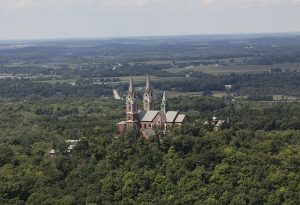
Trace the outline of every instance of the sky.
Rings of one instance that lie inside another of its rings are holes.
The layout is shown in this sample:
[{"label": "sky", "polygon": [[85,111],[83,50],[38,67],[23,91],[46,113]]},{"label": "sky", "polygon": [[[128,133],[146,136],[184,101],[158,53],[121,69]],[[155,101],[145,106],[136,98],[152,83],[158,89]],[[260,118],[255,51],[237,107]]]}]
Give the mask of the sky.
[{"label": "sky", "polygon": [[300,0],[0,0],[0,40],[29,39],[81,38],[121,37],[132,36],[189,35],[214,34],[230,34],[263,33],[300,32]]}]

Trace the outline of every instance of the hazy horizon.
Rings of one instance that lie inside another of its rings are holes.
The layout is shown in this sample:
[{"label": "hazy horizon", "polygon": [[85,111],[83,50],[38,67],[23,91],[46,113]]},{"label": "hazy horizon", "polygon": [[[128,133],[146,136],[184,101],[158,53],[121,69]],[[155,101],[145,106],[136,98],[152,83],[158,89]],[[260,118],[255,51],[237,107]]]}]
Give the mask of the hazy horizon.
[{"label": "hazy horizon", "polygon": [[1,29],[0,36],[0,40],[78,39],[116,38],[139,37],[174,36],[199,35],[236,35],[259,34],[296,33],[300,32],[300,25],[297,20],[300,19],[300,0],[254,0],[252,1],[240,0],[165,0],[65,0],[0,0],[0,23]]}]

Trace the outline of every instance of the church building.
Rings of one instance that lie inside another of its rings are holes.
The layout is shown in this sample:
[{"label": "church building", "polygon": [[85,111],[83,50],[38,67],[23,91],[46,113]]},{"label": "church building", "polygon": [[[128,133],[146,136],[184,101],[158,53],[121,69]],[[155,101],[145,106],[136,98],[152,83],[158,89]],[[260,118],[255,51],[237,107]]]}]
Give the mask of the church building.
[{"label": "church building", "polygon": [[141,110],[138,109],[138,101],[136,93],[133,86],[133,80],[131,76],[130,80],[128,94],[126,98],[126,121],[123,121],[116,124],[118,132],[124,132],[127,128],[136,129],[140,129],[142,133],[145,137],[154,134],[154,128],[159,127],[166,131],[167,130],[176,125],[179,126],[189,121],[186,115],[181,113],[178,111],[169,111],[168,106],[167,97],[164,91],[161,104],[161,110],[155,110],[155,98],[153,93],[153,89],[151,88],[149,76],[147,76],[146,85],[144,90],[143,99],[143,109]]}]

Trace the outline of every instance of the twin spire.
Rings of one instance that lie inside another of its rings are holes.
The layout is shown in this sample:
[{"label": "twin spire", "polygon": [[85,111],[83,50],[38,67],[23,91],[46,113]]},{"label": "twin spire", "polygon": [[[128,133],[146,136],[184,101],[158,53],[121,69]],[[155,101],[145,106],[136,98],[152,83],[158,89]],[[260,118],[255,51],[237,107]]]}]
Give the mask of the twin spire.
[{"label": "twin spire", "polygon": [[[153,89],[151,88],[149,75],[147,75],[146,84],[144,91],[143,98],[143,109],[146,111],[154,110],[155,108],[155,99],[153,93]],[[134,78],[130,77],[129,87],[128,90],[127,103],[128,101],[128,100],[132,100],[133,95],[134,96],[133,79]],[[161,106],[161,111],[166,112],[167,112],[167,99],[166,92],[164,92],[162,101]]]},{"label": "twin spire", "polygon": [[133,79],[131,75],[130,80],[129,87],[128,91],[132,93],[133,93]]},{"label": "twin spire", "polygon": [[[133,88],[133,80],[132,76],[130,76],[130,80],[129,87],[128,91],[132,93],[134,91]],[[151,89],[150,86],[150,80],[149,75],[147,75],[146,86],[145,85],[145,90],[150,90]]]},{"label": "twin spire", "polygon": [[150,86],[150,80],[148,74],[147,76],[146,85],[144,90],[143,99],[143,110],[149,111],[150,110],[154,110],[155,108],[155,97],[154,99],[153,91]]},{"label": "twin spire", "polygon": [[146,85],[145,89],[148,90],[150,90],[150,79],[148,74],[147,76]]}]

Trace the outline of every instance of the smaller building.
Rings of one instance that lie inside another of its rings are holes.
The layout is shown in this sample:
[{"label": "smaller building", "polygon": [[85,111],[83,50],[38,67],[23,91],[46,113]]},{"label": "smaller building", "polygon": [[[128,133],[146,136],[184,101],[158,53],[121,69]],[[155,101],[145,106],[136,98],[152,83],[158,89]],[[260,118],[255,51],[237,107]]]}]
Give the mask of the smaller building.
[{"label": "smaller building", "polygon": [[49,158],[55,158],[59,151],[55,149],[51,149],[48,153]]},{"label": "smaller building", "polygon": [[230,123],[230,121],[228,117],[227,120],[222,120],[217,118],[215,114],[214,114],[212,119],[207,120],[204,124],[204,125],[208,126],[209,129],[219,131],[217,130],[221,130],[229,127]]},{"label": "smaller building", "polygon": [[68,147],[66,151],[67,154],[71,153],[73,151],[77,144],[80,140],[66,140],[65,142],[67,143]]},{"label": "smaller building", "polygon": [[[65,142],[67,145],[68,146],[66,150],[64,150],[63,154],[71,154],[76,146],[77,144],[80,140],[66,140]],[[54,149],[50,149],[50,151],[48,153],[49,158],[55,158],[60,152],[60,150],[56,149],[52,148]]]},{"label": "smaller building", "polygon": [[225,89],[229,90],[232,89],[233,85],[224,85]]}]

